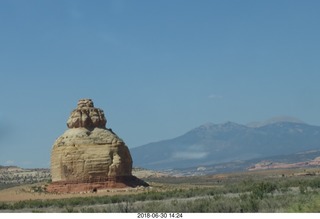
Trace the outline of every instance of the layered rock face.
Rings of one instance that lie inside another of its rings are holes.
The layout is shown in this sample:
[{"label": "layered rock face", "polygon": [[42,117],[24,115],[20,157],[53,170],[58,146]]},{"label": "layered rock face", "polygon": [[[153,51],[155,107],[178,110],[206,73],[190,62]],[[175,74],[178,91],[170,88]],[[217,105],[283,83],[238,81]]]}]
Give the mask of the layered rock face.
[{"label": "layered rock face", "polygon": [[105,127],[107,122],[103,110],[94,107],[92,100],[88,99],[79,100],[77,108],[73,110],[67,122],[68,130],[56,140],[53,146],[51,156],[51,166],[52,184],[46,189],[50,192],[75,192],[93,190],[104,188],[116,187],[137,186],[146,186],[147,184],[132,175],[132,159],[128,148],[123,141],[112,130]]}]

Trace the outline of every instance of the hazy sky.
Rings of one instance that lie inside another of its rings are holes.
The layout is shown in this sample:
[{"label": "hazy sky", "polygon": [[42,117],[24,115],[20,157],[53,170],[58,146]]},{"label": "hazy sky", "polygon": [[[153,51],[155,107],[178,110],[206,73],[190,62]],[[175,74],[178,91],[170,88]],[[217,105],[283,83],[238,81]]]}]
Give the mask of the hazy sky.
[{"label": "hazy sky", "polygon": [[130,148],[151,142],[175,137],[206,122],[220,123],[230,121],[245,124],[249,122],[264,120],[274,116],[285,115],[296,117],[310,124],[320,125],[320,1],[270,0],[199,0],[126,1],[122,0],[107,1],[57,0],[0,0],[0,165],[19,165],[25,167],[49,167],[51,148],[54,140],[66,130],[66,121],[80,98],[92,98],[96,107],[104,110],[108,121],[107,127],[112,128],[127,144]]}]

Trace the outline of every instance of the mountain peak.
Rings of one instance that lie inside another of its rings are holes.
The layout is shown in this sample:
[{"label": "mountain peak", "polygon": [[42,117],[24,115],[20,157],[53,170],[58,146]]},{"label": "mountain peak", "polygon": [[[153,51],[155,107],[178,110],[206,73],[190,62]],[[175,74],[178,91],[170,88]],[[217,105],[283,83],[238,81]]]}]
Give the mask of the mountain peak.
[{"label": "mountain peak", "polygon": [[320,127],[304,124],[299,120],[285,117],[268,120],[262,125],[269,125],[260,128],[256,127],[250,127],[232,122],[227,122],[219,124],[207,123],[200,126],[184,134],[173,139],[165,140],[137,147],[132,149],[132,153],[135,161],[135,165],[147,168],[163,169],[180,168],[203,165],[208,165],[233,161],[236,160],[246,160],[263,157],[294,153],[301,151],[319,149],[320,135]]},{"label": "mountain peak", "polygon": [[234,122],[228,121],[227,122],[220,124],[220,126],[229,127],[236,127],[243,126],[239,124]]},{"label": "mountain peak", "polygon": [[246,125],[247,127],[256,128],[277,123],[281,123],[286,122],[293,123],[306,124],[305,122],[297,118],[288,116],[278,116],[269,119],[265,121],[259,122],[253,122],[249,123]]},{"label": "mountain peak", "polygon": [[230,129],[242,127],[246,127],[240,124],[229,121],[226,121],[228,122],[218,124],[210,123],[212,122],[206,123],[196,128],[195,130],[204,130],[217,129],[221,130],[219,129]]}]

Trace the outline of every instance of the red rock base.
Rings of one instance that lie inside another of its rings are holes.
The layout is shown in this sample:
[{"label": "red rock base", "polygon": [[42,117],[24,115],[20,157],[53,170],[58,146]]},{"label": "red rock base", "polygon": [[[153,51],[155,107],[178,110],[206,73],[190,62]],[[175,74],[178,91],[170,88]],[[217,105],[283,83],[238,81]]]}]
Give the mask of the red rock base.
[{"label": "red rock base", "polygon": [[99,190],[104,189],[123,188],[132,187],[132,188],[140,186],[147,187],[150,185],[142,180],[141,180],[134,176],[128,176],[130,177],[125,177],[117,178],[116,180],[101,182],[76,182],[64,181],[54,182],[49,185],[48,186],[46,190],[50,193],[70,193],[91,192],[96,192]]}]

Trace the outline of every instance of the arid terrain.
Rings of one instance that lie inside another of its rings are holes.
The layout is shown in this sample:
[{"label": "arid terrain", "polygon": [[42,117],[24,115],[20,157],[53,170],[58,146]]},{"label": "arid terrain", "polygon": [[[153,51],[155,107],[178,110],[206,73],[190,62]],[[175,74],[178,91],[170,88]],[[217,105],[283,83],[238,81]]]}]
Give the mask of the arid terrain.
[{"label": "arid terrain", "polygon": [[[87,197],[93,195],[91,192],[87,192],[72,194],[61,194],[47,193],[46,188],[50,183],[50,169],[23,169],[18,167],[12,166],[7,167],[1,167],[0,172],[0,202],[11,202],[27,200],[48,199],[56,199],[76,197]],[[137,188],[113,189],[108,189],[98,190],[94,195],[97,196],[109,195],[138,193],[146,189],[139,187]],[[147,170],[139,168],[140,169],[133,169],[133,174],[138,177],[147,179],[152,178],[165,177],[169,175],[159,172]]]},{"label": "arid terrain", "polygon": [[[293,169],[279,169],[251,171],[200,176],[177,176],[141,169],[135,169],[134,174],[143,179],[151,185],[147,188],[107,189],[91,192],[72,194],[54,194],[46,192],[46,187],[50,182],[50,177],[40,182],[13,184],[0,190],[0,212],[318,212],[320,204],[320,168],[297,168]],[[15,175],[19,171],[24,169],[16,169]]]}]

